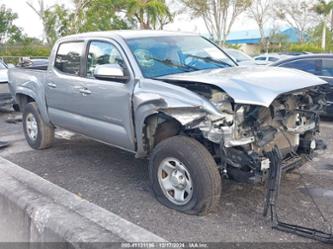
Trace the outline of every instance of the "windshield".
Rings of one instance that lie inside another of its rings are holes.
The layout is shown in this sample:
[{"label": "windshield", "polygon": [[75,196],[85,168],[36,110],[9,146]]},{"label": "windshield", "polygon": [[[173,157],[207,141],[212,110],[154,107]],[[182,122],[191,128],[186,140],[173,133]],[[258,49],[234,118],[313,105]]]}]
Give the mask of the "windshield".
[{"label": "windshield", "polygon": [[224,52],[207,40],[199,36],[176,36],[172,37],[156,37],[132,39],[128,40],[128,44],[138,63],[145,78],[151,78],[180,73],[189,72],[207,69],[222,68],[235,66],[235,64]]},{"label": "windshield", "polygon": [[240,51],[228,49],[225,51],[238,62],[240,62],[249,61],[253,59],[249,56]]}]

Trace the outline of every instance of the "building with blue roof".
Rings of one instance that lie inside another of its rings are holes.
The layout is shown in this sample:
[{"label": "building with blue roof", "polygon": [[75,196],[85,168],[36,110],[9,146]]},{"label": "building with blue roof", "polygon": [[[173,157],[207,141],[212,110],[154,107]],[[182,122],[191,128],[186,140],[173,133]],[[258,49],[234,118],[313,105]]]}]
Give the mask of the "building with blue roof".
[{"label": "building with blue roof", "polygon": [[[256,30],[248,30],[232,32],[227,36],[226,44],[236,45],[240,45],[242,50],[247,53],[251,54],[255,54],[260,52],[260,44],[261,36],[259,31],[258,29]],[[282,28],[276,31],[277,30],[269,29],[264,29],[265,37],[267,40],[273,33],[276,34],[285,36],[286,41],[290,42],[291,43],[295,43],[299,42],[299,30],[295,28],[291,27],[286,27],[288,28]]]}]

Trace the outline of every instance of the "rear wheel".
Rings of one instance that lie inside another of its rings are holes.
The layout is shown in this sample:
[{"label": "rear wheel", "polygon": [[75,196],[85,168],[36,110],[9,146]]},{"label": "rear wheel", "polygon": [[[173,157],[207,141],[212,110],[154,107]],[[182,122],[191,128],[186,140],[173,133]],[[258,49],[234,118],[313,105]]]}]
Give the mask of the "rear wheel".
[{"label": "rear wheel", "polygon": [[167,139],[159,143],[154,150],[151,156],[149,171],[150,171],[150,180],[153,191],[157,199],[164,205],[168,207],[185,213],[203,215],[215,209],[219,203],[221,191],[221,178],[214,159],[204,146],[194,139],[182,136],[176,136]]},{"label": "rear wheel", "polygon": [[51,146],[54,139],[54,128],[45,122],[43,120],[40,114],[35,102],[31,102],[26,105],[24,109],[23,118],[23,125],[25,137],[28,143],[32,148],[42,150],[40,149],[45,149]]}]

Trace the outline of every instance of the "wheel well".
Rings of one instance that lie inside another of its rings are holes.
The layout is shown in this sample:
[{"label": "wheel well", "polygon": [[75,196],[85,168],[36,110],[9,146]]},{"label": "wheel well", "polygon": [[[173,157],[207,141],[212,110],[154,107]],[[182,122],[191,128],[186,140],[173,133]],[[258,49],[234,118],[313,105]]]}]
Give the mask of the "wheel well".
[{"label": "wheel well", "polygon": [[23,111],[25,106],[29,103],[31,102],[35,102],[35,100],[31,97],[27,95],[23,94],[17,94],[16,97],[16,101],[19,106],[20,110],[22,110]]},{"label": "wheel well", "polygon": [[168,138],[178,135],[182,129],[182,125],[175,119],[163,113],[159,113],[150,116],[145,119],[145,125],[143,129],[144,143],[144,147],[148,154],[152,151],[154,147],[162,141]]}]

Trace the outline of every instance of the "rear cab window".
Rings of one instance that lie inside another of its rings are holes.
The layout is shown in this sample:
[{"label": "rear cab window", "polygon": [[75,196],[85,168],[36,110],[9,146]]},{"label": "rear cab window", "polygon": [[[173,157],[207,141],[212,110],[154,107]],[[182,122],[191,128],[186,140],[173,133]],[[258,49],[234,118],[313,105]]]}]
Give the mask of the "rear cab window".
[{"label": "rear cab window", "polygon": [[333,57],[332,59],[328,58],[324,58],[322,59],[321,76],[328,77],[333,77]]},{"label": "rear cab window", "polygon": [[283,67],[292,68],[300,70],[313,74],[320,76],[321,72],[322,63],[321,59],[299,59],[297,60],[285,63],[279,66]]},{"label": "rear cab window", "polygon": [[80,75],[81,63],[82,53],[83,55],[84,42],[79,41],[81,42],[73,41],[75,42],[66,42],[59,45],[55,60],[55,68],[61,72],[66,74],[78,76]]}]

